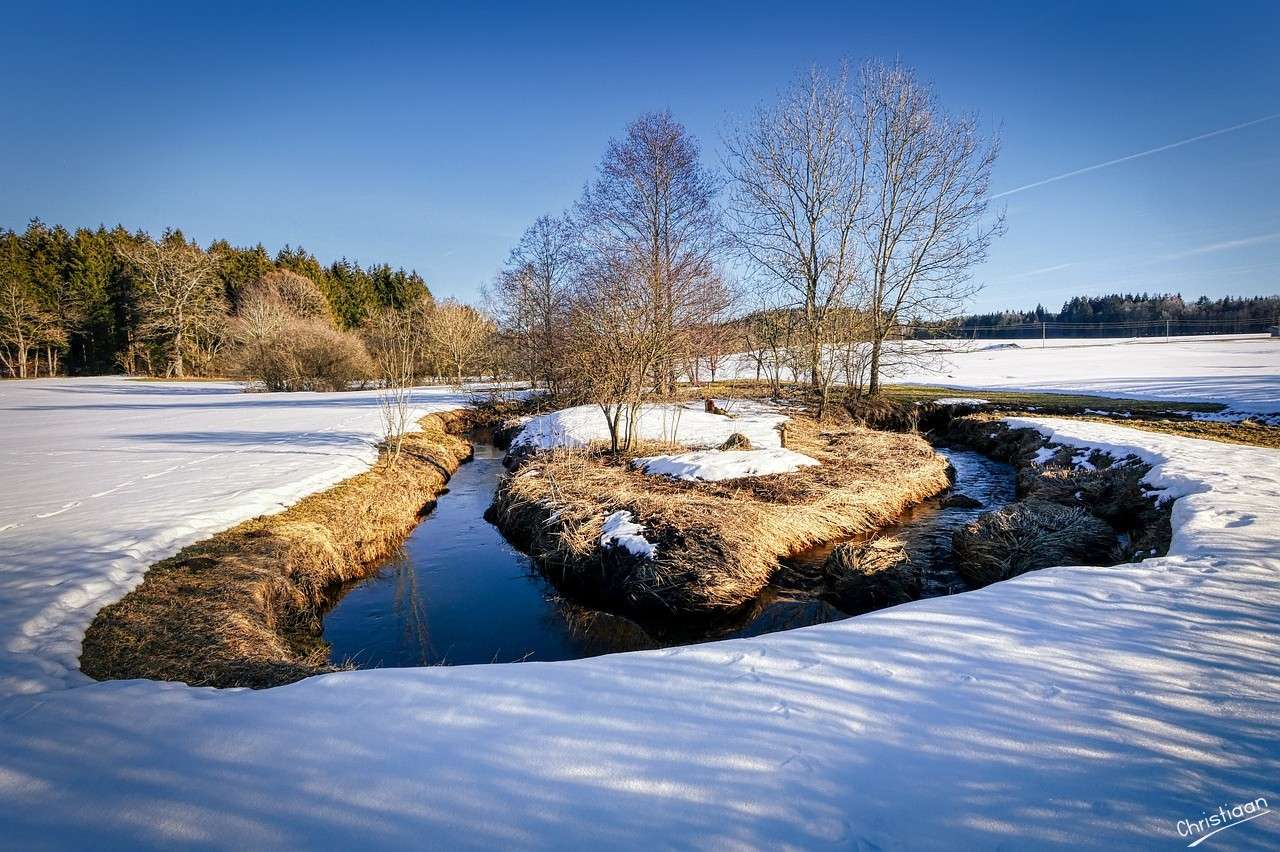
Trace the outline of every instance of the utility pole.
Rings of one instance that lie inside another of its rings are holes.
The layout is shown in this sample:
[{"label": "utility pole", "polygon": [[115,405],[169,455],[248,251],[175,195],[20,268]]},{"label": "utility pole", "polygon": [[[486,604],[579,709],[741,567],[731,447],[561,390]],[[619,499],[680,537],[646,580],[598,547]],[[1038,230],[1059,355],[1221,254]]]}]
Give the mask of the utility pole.
[{"label": "utility pole", "polygon": [[1168,341],[1170,338],[1170,320],[1166,318],[1166,340]]},{"label": "utility pole", "polygon": [[1042,320],[1042,348],[1045,348],[1047,322]]}]

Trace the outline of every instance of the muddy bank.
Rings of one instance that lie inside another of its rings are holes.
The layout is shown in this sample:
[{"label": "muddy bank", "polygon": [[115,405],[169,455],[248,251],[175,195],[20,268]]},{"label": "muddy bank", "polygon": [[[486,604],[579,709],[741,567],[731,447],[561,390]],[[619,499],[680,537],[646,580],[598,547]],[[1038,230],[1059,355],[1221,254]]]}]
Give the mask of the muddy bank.
[{"label": "muddy bank", "polygon": [[[946,489],[950,483],[948,463],[918,435],[876,431],[853,425],[832,426],[797,417],[787,423],[787,447],[822,462],[790,473],[715,482],[690,482],[636,472],[625,460],[583,451],[557,451],[526,458],[500,488],[487,517],[538,560],[549,577],[569,595],[613,610],[643,617],[701,615],[738,609],[761,593],[784,558],[820,543],[868,533],[896,520],[904,510]],[[606,517],[626,511],[656,552],[651,558],[600,542]]]},{"label": "muddy bank", "polygon": [[329,587],[364,576],[400,544],[431,506],[452,473],[471,455],[471,444],[458,435],[479,425],[476,411],[462,410],[429,415],[419,421],[422,430],[405,436],[399,459],[393,463],[385,452],[372,469],[276,514],[253,519],[190,547],[150,568],[138,589],[99,612],[84,637],[81,670],[97,679],[147,678],[180,681],[194,685],[267,687],[332,670],[320,632],[319,615]]}]

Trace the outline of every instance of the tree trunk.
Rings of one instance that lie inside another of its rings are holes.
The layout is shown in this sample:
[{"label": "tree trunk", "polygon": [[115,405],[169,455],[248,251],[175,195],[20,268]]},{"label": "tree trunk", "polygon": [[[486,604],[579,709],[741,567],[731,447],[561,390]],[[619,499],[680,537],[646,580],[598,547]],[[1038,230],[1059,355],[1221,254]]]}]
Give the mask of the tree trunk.
[{"label": "tree trunk", "polygon": [[869,396],[873,396],[877,395],[880,389],[880,362],[882,341],[877,333],[872,342],[872,349],[869,364],[869,371],[868,392]]}]

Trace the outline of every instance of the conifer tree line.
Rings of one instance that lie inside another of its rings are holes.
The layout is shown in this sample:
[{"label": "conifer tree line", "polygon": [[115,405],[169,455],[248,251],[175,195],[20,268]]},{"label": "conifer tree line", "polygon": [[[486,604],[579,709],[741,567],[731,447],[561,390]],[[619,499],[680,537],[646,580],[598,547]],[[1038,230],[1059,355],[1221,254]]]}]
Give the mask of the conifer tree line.
[{"label": "conifer tree line", "polygon": [[421,275],[382,264],[364,266],[344,258],[324,266],[306,249],[286,246],[272,257],[262,245],[242,249],[220,239],[203,248],[173,229],[157,238],[121,227],[71,230],[33,220],[24,231],[0,230],[0,374],[23,377],[124,372],[171,376],[225,374],[246,298],[272,273],[290,273],[305,278],[323,303],[323,324],[337,333],[354,333],[368,326],[381,310],[400,310],[433,299]]},{"label": "conifer tree line", "polygon": [[1166,333],[1177,334],[1238,333],[1259,332],[1280,322],[1280,296],[1226,297],[1214,299],[1204,296],[1188,303],[1180,294],[1151,294],[1143,293],[1075,297],[1064,303],[1059,311],[1051,311],[1040,305],[1029,311],[1006,311],[967,315],[957,320],[946,332],[953,335],[982,337],[1027,336],[1038,334],[1036,326],[1044,323],[1047,336],[1062,337],[1160,336]]}]

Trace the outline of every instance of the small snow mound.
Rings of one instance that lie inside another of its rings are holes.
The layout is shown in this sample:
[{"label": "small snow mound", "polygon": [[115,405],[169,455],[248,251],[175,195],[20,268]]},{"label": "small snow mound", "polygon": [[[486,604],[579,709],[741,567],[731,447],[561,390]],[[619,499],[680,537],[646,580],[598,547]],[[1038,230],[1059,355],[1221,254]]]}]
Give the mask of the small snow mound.
[{"label": "small snow mound", "polygon": [[[780,439],[775,427],[789,418],[774,406],[751,400],[717,400],[715,405],[730,414],[707,413],[702,402],[645,404],[640,409],[636,424],[638,438],[644,440],[665,441],[693,448],[717,447],[735,433],[743,434],[754,447],[779,447]],[[607,442],[610,438],[606,418],[598,405],[584,405],[540,415],[531,419],[512,442],[512,448],[549,449],[555,447],[582,447],[595,442]]]},{"label": "small snow mound", "polygon": [[1057,448],[1047,446],[1039,449],[1031,460],[1032,464],[1039,466],[1045,464],[1055,456]]},{"label": "small snow mound", "polygon": [[600,542],[602,547],[615,546],[624,548],[633,555],[650,560],[656,558],[657,546],[643,536],[644,526],[634,522],[632,512],[625,510],[619,510],[607,516],[603,524]]},{"label": "small snow mound", "polygon": [[672,455],[663,455],[635,459],[633,464],[651,475],[664,475],[683,480],[716,481],[794,472],[802,467],[819,465],[818,461],[806,455],[782,448],[760,450],[711,450]]},{"label": "small snow mound", "polygon": [[946,405],[985,405],[989,403],[989,400],[975,397],[945,397],[934,400],[935,404]]}]

